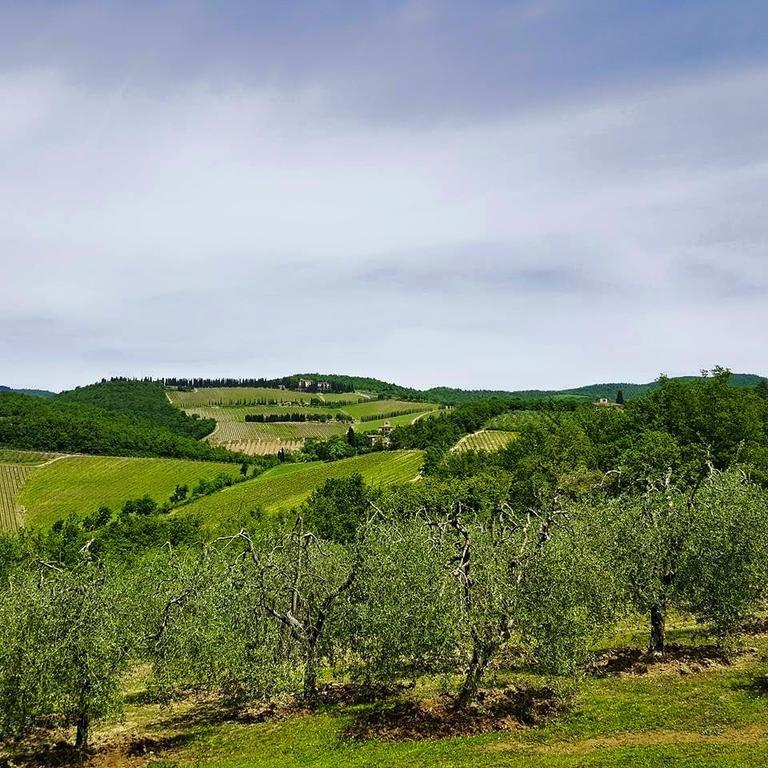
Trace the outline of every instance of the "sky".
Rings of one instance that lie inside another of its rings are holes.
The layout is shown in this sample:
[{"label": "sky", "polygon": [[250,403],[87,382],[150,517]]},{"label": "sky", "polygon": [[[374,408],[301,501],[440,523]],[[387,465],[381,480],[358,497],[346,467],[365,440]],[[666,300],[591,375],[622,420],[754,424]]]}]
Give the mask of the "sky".
[{"label": "sky", "polygon": [[313,371],[373,376],[410,385],[500,389],[559,388],[606,381],[645,381],[723,364],[737,371],[768,374],[768,41],[768,4],[761,0],[377,0],[260,2],[256,0],[0,0],[0,385],[60,390],[111,376],[274,376]]}]

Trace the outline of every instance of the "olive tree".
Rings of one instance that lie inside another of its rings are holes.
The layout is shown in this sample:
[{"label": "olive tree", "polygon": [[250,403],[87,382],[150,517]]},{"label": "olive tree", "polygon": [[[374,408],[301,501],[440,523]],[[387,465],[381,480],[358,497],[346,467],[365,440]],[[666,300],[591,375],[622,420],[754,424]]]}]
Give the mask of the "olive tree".
[{"label": "olive tree", "polygon": [[[566,526],[567,516],[565,510],[515,512],[503,507],[486,523],[466,519],[462,507],[457,507],[445,520],[435,523],[435,530],[454,541],[455,553],[447,564],[460,586],[460,607],[458,627],[468,657],[463,681],[457,699],[457,706],[466,706],[476,697],[484,675],[501,648],[513,638],[533,652],[535,660],[554,671],[566,671],[573,668],[586,645],[584,638],[589,627],[600,625],[606,612],[591,610],[597,602],[593,590],[588,587],[589,573],[582,571],[574,542],[578,541],[579,529]],[[586,579],[585,584],[578,588],[579,580]]]},{"label": "olive tree", "polygon": [[311,704],[318,698],[317,682],[321,659],[333,654],[336,623],[341,614],[339,607],[342,599],[355,583],[360,565],[354,544],[347,545],[321,540],[313,533],[305,531],[301,517],[290,532],[278,535],[259,544],[245,530],[228,540],[232,544],[239,542],[243,548],[239,558],[243,565],[243,578],[251,580],[263,613],[280,627],[300,659],[303,698]]},{"label": "olive tree", "polygon": [[457,583],[444,567],[452,552],[448,543],[437,538],[422,519],[379,521],[368,529],[366,539],[360,544],[358,577],[347,602],[345,643],[351,652],[351,667],[354,675],[367,681],[392,679],[404,675],[415,677],[420,673],[453,669],[457,659],[459,599]]},{"label": "olive tree", "polygon": [[670,607],[692,610],[702,621],[711,623],[718,636],[723,638],[736,632],[740,623],[756,605],[764,590],[766,567],[768,516],[764,494],[734,469],[722,473],[711,468],[708,476],[691,486],[676,487],[669,472],[662,482],[652,485],[643,495],[623,497],[611,505],[616,533],[617,568],[621,562],[634,606],[650,617],[649,651],[663,654],[666,646],[666,615]]},{"label": "olive tree", "polygon": [[768,498],[764,490],[750,482],[740,471],[734,469],[726,472],[715,472],[702,484],[695,499],[696,523],[689,532],[681,560],[681,595],[685,606],[695,614],[700,621],[709,624],[720,643],[726,643],[742,632],[745,621],[754,614],[766,592],[768,581]]},{"label": "olive tree", "polygon": [[131,645],[129,618],[124,610],[125,584],[119,574],[109,574],[99,563],[86,558],[69,570],[50,563],[39,563],[36,567],[17,571],[0,597],[0,729],[5,736],[22,736],[43,719],[53,719],[58,725],[76,727],[75,747],[83,751],[88,748],[91,725],[94,721],[119,712],[123,701],[119,687],[120,674],[126,665]]},{"label": "olive tree", "polygon": [[285,640],[263,608],[259,584],[252,577],[249,566],[240,558],[234,562],[216,547],[208,546],[199,553],[170,553],[167,558],[156,563],[149,579],[154,595],[147,595],[146,605],[150,607],[145,639],[147,655],[153,663],[156,684],[162,696],[171,697],[182,691],[192,689],[221,695],[226,701],[235,704],[247,699],[260,699],[293,687],[295,676]]}]

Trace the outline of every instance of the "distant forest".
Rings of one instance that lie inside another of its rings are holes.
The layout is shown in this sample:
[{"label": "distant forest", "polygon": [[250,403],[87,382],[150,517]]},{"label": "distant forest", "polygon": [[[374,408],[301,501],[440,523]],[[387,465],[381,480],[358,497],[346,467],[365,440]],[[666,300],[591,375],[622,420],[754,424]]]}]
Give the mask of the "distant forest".
[{"label": "distant forest", "polygon": [[83,387],[48,398],[12,393],[0,393],[0,446],[58,452],[127,456],[159,456],[211,460],[236,461],[243,457],[200,441],[215,428],[215,420],[188,416],[168,403],[163,386],[160,382],[115,380]]}]

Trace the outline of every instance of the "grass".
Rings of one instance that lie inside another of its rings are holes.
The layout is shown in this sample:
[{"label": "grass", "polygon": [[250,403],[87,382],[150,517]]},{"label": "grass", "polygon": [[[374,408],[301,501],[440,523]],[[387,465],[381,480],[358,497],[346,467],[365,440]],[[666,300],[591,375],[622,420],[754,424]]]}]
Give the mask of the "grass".
[{"label": "grass", "polygon": [[476,451],[493,452],[500,450],[516,438],[517,432],[497,430],[487,430],[485,429],[465,436],[454,446],[453,451],[463,452],[472,450]]},{"label": "grass", "polygon": [[254,479],[223,490],[215,494],[197,500],[176,510],[173,514],[182,515],[193,515],[202,519],[209,529],[226,529],[240,524],[245,516],[258,509],[266,513],[272,513],[293,508],[305,500],[315,488],[328,479],[344,477],[357,473],[361,474],[368,484],[376,486],[410,481],[417,476],[423,460],[421,451],[388,451],[368,454],[328,463],[322,462],[283,464]]},{"label": "grass", "polygon": [[[768,638],[760,635],[749,639],[759,653],[739,659],[734,665],[683,675],[674,669],[641,676],[626,675],[584,679],[573,710],[540,726],[467,737],[430,741],[397,743],[384,741],[350,742],[343,737],[344,728],[371,705],[327,706],[312,714],[301,714],[250,724],[200,717],[191,702],[171,712],[155,704],[139,704],[135,695],[128,706],[125,721],[117,727],[117,736],[176,737],[181,747],[154,756],[155,765],[204,768],[518,768],[752,768],[768,764],[768,695],[761,695],[754,682],[765,673]],[[129,762],[116,753],[114,763],[100,755],[99,766],[152,766],[153,762]],[[419,688],[419,695],[436,695],[437,683],[429,680]],[[513,670],[500,675],[503,685],[522,680]],[[109,740],[115,733],[114,726],[102,728],[98,738]]]},{"label": "grass", "polygon": [[433,404],[389,399],[387,400],[376,400],[343,407],[343,411],[357,420],[368,417],[392,413],[399,414],[418,413],[433,410],[439,407]]},{"label": "grass", "polygon": [[233,476],[239,475],[239,466],[229,463],[205,462],[179,459],[70,456],[34,470],[18,495],[18,502],[24,507],[26,527],[47,526],[71,514],[83,517],[93,512],[104,503],[116,512],[126,500],[147,494],[159,502],[167,500],[177,484],[195,485],[201,478],[211,479],[224,471]]},{"label": "grass", "polygon": [[376,420],[357,423],[353,425],[356,430],[360,432],[370,432],[378,429],[387,423],[394,427],[413,423],[417,419],[419,419],[428,415],[438,413],[436,409],[432,409],[413,413],[414,412],[393,417]]}]

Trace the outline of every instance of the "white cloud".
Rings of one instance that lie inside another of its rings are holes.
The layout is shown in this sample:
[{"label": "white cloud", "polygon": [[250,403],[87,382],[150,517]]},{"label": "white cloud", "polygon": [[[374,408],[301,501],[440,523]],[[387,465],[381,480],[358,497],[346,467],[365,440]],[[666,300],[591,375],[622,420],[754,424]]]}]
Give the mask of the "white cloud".
[{"label": "white cloud", "polygon": [[193,79],[162,95],[133,87],[128,79],[105,91],[51,69],[10,71],[0,76],[0,251],[4,275],[0,288],[1,384],[68,386],[113,373],[270,375],[302,369],[357,372],[418,385],[449,384],[492,387],[566,386],[601,379],[647,379],[661,370],[687,373],[718,362],[749,370],[763,366],[768,310],[759,287],[768,281],[764,246],[768,232],[761,209],[768,189],[768,107],[758,97],[768,84],[768,69],[751,67],[641,88],[606,91],[581,104],[561,102],[520,114],[425,124],[360,121],[335,111],[322,86],[293,89],[241,83],[215,86]]}]

